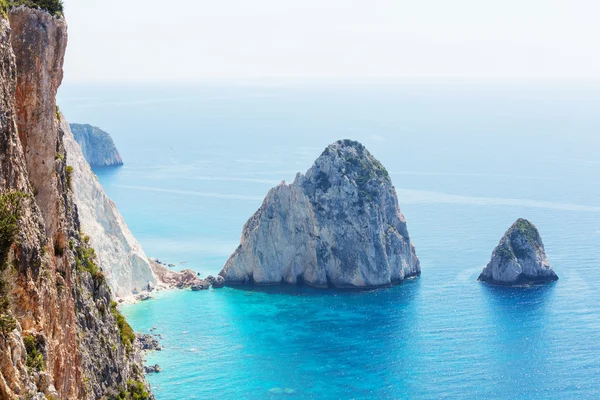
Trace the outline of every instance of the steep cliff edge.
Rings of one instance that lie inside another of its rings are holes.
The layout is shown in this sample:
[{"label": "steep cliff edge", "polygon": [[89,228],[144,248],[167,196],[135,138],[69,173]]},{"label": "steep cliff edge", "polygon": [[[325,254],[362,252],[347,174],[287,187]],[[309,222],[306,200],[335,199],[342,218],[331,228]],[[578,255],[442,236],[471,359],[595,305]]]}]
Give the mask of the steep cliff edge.
[{"label": "steep cliff edge", "polygon": [[90,243],[96,251],[100,265],[114,294],[119,297],[125,297],[144,290],[157,287],[157,280],[153,273],[149,260],[141,246],[133,236],[114,203],[105,193],[82,153],[71,132],[70,127],[65,118],[61,118],[60,127],[63,133],[64,144],[68,155],[67,164],[72,167],[70,178],[74,196],[77,206],[82,229],[90,239]]},{"label": "steep cliff edge", "polygon": [[17,126],[24,153],[30,181],[33,187],[35,198],[44,219],[47,234],[55,241],[61,241],[60,232],[66,222],[62,219],[64,215],[60,184],[55,163],[51,161],[62,151],[56,118],[56,94],[64,76],[62,68],[67,42],[67,25],[64,18],[56,18],[41,10],[33,10],[21,6],[11,9],[9,16],[12,31],[11,44],[16,55],[17,80],[16,95],[17,117]]},{"label": "steep cliff edge", "polygon": [[74,124],[70,124],[70,129],[75,140],[79,144],[82,153],[90,166],[94,167],[115,166],[122,165],[123,161],[110,135],[106,132],[97,127],[85,124]]},{"label": "steep cliff edge", "polygon": [[134,334],[116,308],[102,271],[98,268],[94,250],[82,234],[77,209],[70,186],[72,182],[55,102],[55,95],[62,78],[62,65],[67,38],[65,18],[21,6],[9,10],[10,23],[0,15],[0,199],[0,399],[44,398],[81,399],[115,398],[120,395],[124,398],[151,398],[142,374],[139,355],[134,345]]},{"label": "steep cliff edge", "polygon": [[541,283],[556,281],[558,277],[547,260],[544,245],[537,229],[532,223],[524,219],[518,219],[505,234],[493,252],[490,262],[482,272],[477,280],[499,285],[519,285]]},{"label": "steep cliff edge", "polygon": [[227,284],[253,283],[257,284],[304,283],[318,287],[373,287],[389,285],[420,274],[420,264],[410,240],[404,217],[400,211],[395,190],[386,169],[358,142],[343,140],[328,146],[306,175],[298,174],[291,186],[283,183],[270,191],[260,208],[244,226],[240,245],[227,262],[220,274]]}]

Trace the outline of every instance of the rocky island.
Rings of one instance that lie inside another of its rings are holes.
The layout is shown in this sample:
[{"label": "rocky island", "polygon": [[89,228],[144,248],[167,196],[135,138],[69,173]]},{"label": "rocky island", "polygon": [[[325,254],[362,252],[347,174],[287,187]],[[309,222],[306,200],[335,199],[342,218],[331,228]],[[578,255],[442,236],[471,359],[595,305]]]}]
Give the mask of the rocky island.
[{"label": "rocky island", "polygon": [[540,235],[536,227],[526,219],[518,219],[505,234],[493,252],[491,260],[477,280],[493,284],[509,286],[544,283],[559,280],[547,259],[544,246]]},{"label": "rocky island", "polygon": [[284,283],[291,284],[305,283],[315,287],[359,288],[378,287],[400,282],[420,274],[420,263],[409,237],[405,219],[400,210],[395,190],[388,173],[379,161],[374,158],[362,144],[349,140],[342,140],[328,146],[305,175],[298,174],[292,184],[282,183],[269,192],[260,208],[244,226],[240,245],[231,256],[220,273],[226,285],[250,283],[265,285]]},{"label": "rocky island", "polygon": [[123,165],[123,161],[109,133],[108,133],[97,127],[86,124],[79,124],[71,123],[70,129],[75,140],[79,145],[83,154],[89,165],[93,167],[116,166]]}]

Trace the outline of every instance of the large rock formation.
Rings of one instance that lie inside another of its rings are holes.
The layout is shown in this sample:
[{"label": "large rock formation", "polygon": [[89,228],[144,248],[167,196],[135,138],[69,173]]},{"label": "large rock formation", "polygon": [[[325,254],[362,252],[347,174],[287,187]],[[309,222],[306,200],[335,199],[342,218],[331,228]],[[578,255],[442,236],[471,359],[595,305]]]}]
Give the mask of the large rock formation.
[{"label": "large rock formation", "polygon": [[69,124],[75,140],[79,145],[83,154],[88,163],[93,167],[115,166],[122,165],[123,161],[110,135],[106,132],[97,127],[85,124]]},{"label": "large rock formation", "polygon": [[291,186],[283,183],[270,191],[260,208],[244,226],[241,242],[220,273],[226,284],[252,283],[265,285],[283,283],[295,284],[303,282],[316,287],[346,287],[359,288],[389,285],[420,274],[420,264],[410,240],[404,217],[400,211],[395,190],[386,169],[358,142],[343,140],[328,146],[306,175],[298,174]]},{"label": "large rock formation", "polygon": [[524,219],[518,219],[505,234],[493,252],[491,260],[477,280],[500,285],[520,285],[550,282],[558,279],[547,259],[543,243],[538,231],[532,223]]},{"label": "large rock formation", "polygon": [[61,128],[64,134],[63,138],[68,157],[67,164],[72,167],[70,178],[74,196],[78,209],[82,230],[90,239],[90,243],[96,251],[100,265],[106,276],[107,282],[117,297],[126,297],[150,287],[156,287],[157,281],[153,273],[149,260],[138,241],[134,238],[114,203],[106,194],[92,171],[76,141],[65,118],[61,118]]},{"label": "large rock formation", "polygon": [[62,78],[62,64],[67,39],[66,22],[61,16],[20,6],[10,9],[8,21],[0,9],[0,399],[48,398],[73,399],[96,399],[121,393],[137,393],[139,398],[149,398],[138,354],[134,346],[134,334],[116,308],[102,272],[97,266],[93,250],[80,234],[79,218],[70,187],[69,170],[54,97]]}]

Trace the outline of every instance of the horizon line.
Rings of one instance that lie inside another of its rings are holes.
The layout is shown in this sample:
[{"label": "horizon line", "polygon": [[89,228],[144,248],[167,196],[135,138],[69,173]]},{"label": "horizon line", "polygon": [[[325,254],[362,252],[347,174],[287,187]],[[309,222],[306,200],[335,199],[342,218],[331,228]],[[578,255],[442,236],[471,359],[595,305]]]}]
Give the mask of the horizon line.
[{"label": "horizon line", "polygon": [[221,85],[225,84],[247,86],[262,85],[271,86],[292,85],[330,85],[335,86],[342,85],[346,86],[379,85],[454,85],[458,84],[467,85],[591,85],[600,85],[600,78],[536,78],[524,77],[520,78],[494,77],[485,78],[481,77],[357,77],[324,77],[227,77],[185,80],[165,80],[159,79],[137,80],[124,79],[104,80],[92,80],[64,79],[61,86],[78,85],[103,85],[110,84],[126,86],[165,85]]}]

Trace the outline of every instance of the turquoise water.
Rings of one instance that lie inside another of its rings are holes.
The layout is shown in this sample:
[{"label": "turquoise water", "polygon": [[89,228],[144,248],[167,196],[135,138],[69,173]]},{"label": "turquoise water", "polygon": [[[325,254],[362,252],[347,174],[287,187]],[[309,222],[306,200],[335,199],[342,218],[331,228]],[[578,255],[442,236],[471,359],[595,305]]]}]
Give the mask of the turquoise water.
[{"label": "turquoise water", "polygon": [[[362,141],[389,170],[422,265],[422,277],[398,286],[374,291],[330,291],[284,287],[263,289],[243,288],[199,292],[179,291],[158,294],[157,299],[122,308],[131,323],[138,331],[161,333],[164,350],[148,356],[148,362],[162,365],[164,372],[148,376],[158,399],[253,398],[486,398],[600,399],[600,293],[596,287],[600,265],[600,134],[600,88],[555,86],[393,85],[376,87],[138,87],[63,87],[58,102],[70,121],[94,123],[111,132],[127,164],[121,168],[95,171],[149,255],[206,274],[217,273],[238,243],[242,225],[258,207],[269,188],[308,168],[326,145],[342,137]],[[559,281],[552,285],[515,289],[486,286],[475,281],[503,233],[517,217],[527,217],[538,226]]]}]

